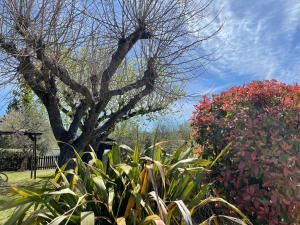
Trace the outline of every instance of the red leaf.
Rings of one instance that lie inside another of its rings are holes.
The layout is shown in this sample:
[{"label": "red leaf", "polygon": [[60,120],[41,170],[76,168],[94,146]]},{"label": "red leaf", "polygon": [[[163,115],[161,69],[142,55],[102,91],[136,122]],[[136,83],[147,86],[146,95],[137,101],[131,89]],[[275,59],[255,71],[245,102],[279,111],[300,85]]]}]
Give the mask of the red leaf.
[{"label": "red leaf", "polygon": [[256,159],[257,153],[258,152],[254,151],[251,153],[251,159],[254,161]]}]

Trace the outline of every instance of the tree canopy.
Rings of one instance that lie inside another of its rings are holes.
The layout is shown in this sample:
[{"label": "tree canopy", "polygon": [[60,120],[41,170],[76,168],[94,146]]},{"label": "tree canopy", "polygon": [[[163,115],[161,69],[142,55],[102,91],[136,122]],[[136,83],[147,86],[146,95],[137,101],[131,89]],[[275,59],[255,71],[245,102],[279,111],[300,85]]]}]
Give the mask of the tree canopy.
[{"label": "tree canopy", "polygon": [[[181,95],[183,82],[189,78],[188,72],[196,66],[201,66],[206,58],[205,53],[202,48],[202,43],[217,33],[220,27],[215,30],[210,29],[211,20],[208,14],[211,0],[196,1],[192,0],[37,0],[5,0],[0,2],[0,50],[1,66],[0,77],[3,84],[9,83],[20,77],[33,90],[47,110],[53,132],[57,140],[73,145],[77,149],[82,150],[89,144],[95,143],[107,136],[117,122],[123,121],[134,116],[160,111]],[[67,127],[63,122],[63,115],[70,117],[70,123]]]}]

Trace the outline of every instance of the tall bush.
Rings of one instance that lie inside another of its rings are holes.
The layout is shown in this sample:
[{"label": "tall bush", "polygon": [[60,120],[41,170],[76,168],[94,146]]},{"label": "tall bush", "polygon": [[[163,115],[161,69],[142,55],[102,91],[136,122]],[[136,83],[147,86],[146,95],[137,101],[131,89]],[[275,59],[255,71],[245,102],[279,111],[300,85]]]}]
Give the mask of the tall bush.
[{"label": "tall bush", "polygon": [[199,145],[197,153],[203,158],[208,159],[215,157],[224,146],[230,142],[232,146],[227,155],[216,164],[210,177],[216,181],[216,188],[219,193],[232,200],[243,210],[248,213],[252,219],[258,225],[264,224],[275,225],[299,224],[300,206],[300,111],[299,103],[300,86],[281,83],[275,80],[269,81],[257,81],[241,86],[236,86],[218,95],[213,95],[211,99],[205,96],[195,108],[192,118],[193,137]]},{"label": "tall bush", "polygon": [[[21,166],[23,161],[25,160],[26,156],[23,152],[17,151],[0,149],[0,171],[14,171],[22,169]],[[26,169],[28,168],[23,168]]]}]

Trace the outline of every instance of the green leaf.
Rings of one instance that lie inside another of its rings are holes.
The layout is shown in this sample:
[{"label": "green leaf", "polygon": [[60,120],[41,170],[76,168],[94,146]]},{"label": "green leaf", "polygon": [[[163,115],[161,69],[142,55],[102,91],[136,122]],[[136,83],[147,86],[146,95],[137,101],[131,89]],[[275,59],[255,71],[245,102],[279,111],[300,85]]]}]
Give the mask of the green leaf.
[{"label": "green leaf", "polygon": [[107,175],[104,171],[104,167],[103,170],[95,167],[93,165],[89,165],[89,167],[92,171],[94,174],[94,175],[98,176],[102,176],[105,180],[108,180],[112,182],[112,181],[108,175],[108,173]]},{"label": "green leaf", "polygon": [[107,172],[108,167],[109,163],[112,163],[110,162],[111,156],[111,150],[105,150],[102,157],[102,161],[105,173],[106,172]]},{"label": "green leaf", "polygon": [[190,163],[194,163],[198,161],[198,158],[186,158],[188,159],[184,159],[177,162],[170,167],[168,171],[168,175],[175,171],[176,168],[177,170],[177,168],[182,166],[184,164]]},{"label": "green leaf", "polygon": [[22,221],[25,216],[27,211],[30,209],[33,204],[33,203],[29,204],[26,204],[18,207],[13,214],[13,216],[12,216],[6,221],[4,225],[14,225],[18,224],[18,221]]},{"label": "green leaf", "polygon": [[219,159],[229,151],[232,144],[233,143],[229,143],[226,147],[221,150],[221,151],[212,163],[211,162],[210,168],[212,168]]},{"label": "green leaf", "polygon": [[133,162],[135,166],[133,166],[132,173],[133,177],[133,181],[136,183],[138,182],[139,176],[139,167],[138,169],[139,161],[139,149],[138,144],[135,144],[134,148],[133,157]]},{"label": "green leaf", "polygon": [[111,152],[112,152],[112,157],[113,165],[116,165],[120,163],[121,161],[121,153],[119,145],[113,145]]},{"label": "green leaf", "polygon": [[155,146],[154,151],[154,159],[155,161],[159,161],[160,163],[161,159],[161,147],[159,146]]},{"label": "green leaf", "polygon": [[182,200],[177,200],[179,201],[175,201],[171,202],[168,206],[169,211],[170,210],[176,205],[182,216],[184,220],[187,225],[193,225],[193,224],[190,212]]},{"label": "green leaf", "polygon": [[188,172],[193,173],[206,172],[210,172],[210,170],[205,169],[207,168],[201,167],[193,167],[189,168],[178,168],[178,171],[181,173]]},{"label": "green leaf", "polygon": [[134,151],[132,148],[126,145],[121,144],[119,147],[122,149],[123,149],[131,153],[135,152]]},{"label": "green leaf", "polygon": [[95,223],[95,217],[94,212],[90,211],[88,212],[81,212],[81,220],[80,225],[94,225]]},{"label": "green leaf", "polygon": [[108,201],[108,195],[104,181],[102,177],[100,176],[96,177],[94,177],[93,180],[100,195],[99,195],[104,202],[107,203]]},{"label": "green leaf", "polygon": [[201,166],[205,167],[209,166],[212,162],[209,160],[203,159],[199,159],[199,160],[196,164],[198,165],[196,166]]},{"label": "green leaf", "polygon": [[31,215],[27,217],[25,221],[22,221],[22,225],[30,225],[34,224],[45,223],[50,222],[48,221],[52,219],[48,217],[50,216],[47,216],[48,211],[44,209],[38,209],[40,210],[35,210]]},{"label": "green leaf", "polygon": [[188,175],[184,175],[186,176],[181,176],[181,178],[178,178],[178,182],[175,187],[174,189],[174,193],[172,193],[172,198],[175,199],[181,199],[182,195],[183,192],[186,187],[191,180],[191,177]]},{"label": "green leaf", "polygon": [[190,181],[186,187],[185,188],[181,195],[181,200],[185,200],[189,195],[192,191],[195,185],[194,181]]},{"label": "green leaf", "polygon": [[59,168],[58,164],[55,162],[56,165],[58,169],[58,171],[53,179],[53,183],[56,183],[57,184],[61,176],[65,184],[69,185],[69,181],[68,180],[64,174],[64,172],[70,160],[68,160],[63,166]]},{"label": "green leaf", "polygon": [[139,148],[137,144],[134,146],[133,161],[135,163],[139,163]]},{"label": "green leaf", "polygon": [[1,200],[0,203],[0,211],[1,211],[13,208],[24,205],[33,201],[33,200],[29,198],[25,198],[21,197],[22,198],[18,198],[11,200],[12,199],[6,200]]},{"label": "green leaf", "polygon": [[102,161],[97,158],[97,155],[93,148],[90,146],[89,146],[91,150],[91,152],[87,152],[86,154],[91,154],[89,155],[93,158],[89,161],[90,166],[91,165],[95,164],[98,169],[104,170],[103,164]]},{"label": "green leaf", "polygon": [[193,150],[191,146],[187,146],[189,147],[184,151],[180,153],[182,154],[180,154],[178,160],[182,160],[185,159],[191,155],[192,151]]},{"label": "green leaf", "polygon": [[205,198],[205,196],[208,192],[210,189],[212,185],[213,184],[206,184],[208,185],[203,185],[205,186],[201,187],[201,189],[196,195],[189,203],[188,205],[190,208],[196,205]]},{"label": "green leaf", "polygon": [[184,144],[177,149],[173,155],[171,159],[172,164],[173,163],[178,161],[181,154],[181,153],[185,151],[189,148],[190,144],[188,142]]},{"label": "green leaf", "polygon": [[124,164],[118,164],[116,167],[116,168],[119,172],[123,172],[128,175],[129,175],[129,174],[132,169],[132,167],[128,165],[123,163]]},{"label": "green leaf", "polygon": [[193,215],[193,214],[196,210],[198,208],[208,204],[209,203],[214,202],[218,202],[222,203],[226,205],[232,210],[234,211],[244,219],[242,220],[246,222],[250,222],[250,221],[246,215],[240,211],[237,207],[223,199],[218,197],[211,197],[202,201],[197,205],[193,207],[192,207],[191,211],[191,215]]},{"label": "green leaf", "polygon": [[56,191],[47,193],[45,194],[54,195],[69,194],[76,196],[77,196],[71,189],[67,188],[63,189],[59,191]]},{"label": "green leaf", "polygon": [[[38,199],[40,198],[41,194],[34,191],[33,190],[31,191],[24,188],[18,187],[10,187],[12,188],[12,192],[13,192],[17,193],[23,197],[27,198],[29,197],[33,199],[33,198]],[[40,190],[39,192],[41,192]]]},{"label": "green leaf", "polygon": [[109,212],[113,214],[113,202],[115,195],[114,189],[112,188],[109,189],[108,200],[108,206]]},{"label": "green leaf", "polygon": [[49,225],[58,225],[62,222],[68,218],[68,216],[66,215],[61,215],[57,217],[48,224]]}]

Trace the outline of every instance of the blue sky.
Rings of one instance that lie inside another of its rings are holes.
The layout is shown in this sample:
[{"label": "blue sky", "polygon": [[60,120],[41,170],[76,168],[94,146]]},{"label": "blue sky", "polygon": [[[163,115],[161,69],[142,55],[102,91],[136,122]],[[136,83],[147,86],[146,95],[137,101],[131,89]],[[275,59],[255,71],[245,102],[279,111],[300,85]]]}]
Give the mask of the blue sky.
[{"label": "blue sky", "polygon": [[[300,83],[300,0],[215,0],[213,4],[213,10],[217,11],[221,10],[220,15],[220,19],[215,21],[214,26],[218,26],[219,21],[224,22],[224,26],[221,32],[216,37],[205,43],[203,47],[208,51],[213,51],[215,60],[210,62],[206,67],[205,71],[200,73],[198,77],[186,85],[188,94],[198,94],[217,93],[234,85],[239,85],[253,80],[274,79],[289,83]],[[197,101],[194,99],[186,99],[179,102],[173,108],[180,109],[181,113],[174,114],[174,119],[179,122],[186,120],[190,117],[193,110],[193,105]],[[0,108],[0,114],[4,114],[7,105],[1,101]],[[0,94],[1,100],[6,93],[2,88]]]},{"label": "blue sky", "polygon": [[[215,11],[221,10],[220,19],[224,24],[222,31],[213,39],[204,44],[204,48],[210,51],[214,51],[216,60],[209,63],[206,67],[206,71],[198,75],[198,77],[188,84],[187,91],[191,94],[198,94],[217,93],[234,85],[240,85],[254,80],[273,79],[289,83],[300,83],[300,0],[215,0],[213,7]],[[196,100],[182,100],[178,107],[184,110],[175,117],[179,121],[190,118]],[[216,21],[215,27],[220,21]]]}]

